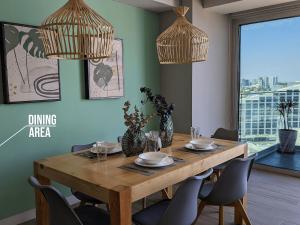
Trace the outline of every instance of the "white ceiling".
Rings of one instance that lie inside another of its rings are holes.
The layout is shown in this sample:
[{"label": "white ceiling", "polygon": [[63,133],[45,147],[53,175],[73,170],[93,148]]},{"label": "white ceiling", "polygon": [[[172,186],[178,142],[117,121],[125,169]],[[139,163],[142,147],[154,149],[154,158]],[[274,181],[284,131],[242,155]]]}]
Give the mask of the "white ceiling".
[{"label": "white ceiling", "polygon": [[169,10],[178,5],[178,0],[113,0],[116,1],[130,5],[141,8],[156,12],[161,12]]},{"label": "white ceiling", "polygon": [[205,10],[216,12],[222,14],[226,14],[233,13],[241,11],[253,9],[261,7],[274,5],[283,3],[295,1],[296,0],[241,0],[243,1],[239,1],[222,5],[209,8],[208,8]]}]

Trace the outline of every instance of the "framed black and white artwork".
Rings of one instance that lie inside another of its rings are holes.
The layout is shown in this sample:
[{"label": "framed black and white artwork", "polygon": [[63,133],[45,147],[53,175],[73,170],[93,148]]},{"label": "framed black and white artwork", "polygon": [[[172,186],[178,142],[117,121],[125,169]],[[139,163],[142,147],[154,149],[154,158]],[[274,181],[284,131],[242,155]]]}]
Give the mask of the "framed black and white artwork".
[{"label": "framed black and white artwork", "polygon": [[47,59],[45,55],[43,44],[37,27],[26,25],[2,22],[1,25],[1,63],[3,82],[4,97],[5,103],[21,103],[47,101],[58,101],[61,99],[60,88],[59,65],[59,61],[54,59]]},{"label": "framed black and white artwork", "polygon": [[123,57],[123,43],[122,39],[115,39],[113,42],[113,49],[112,56],[109,58],[102,59],[99,61],[86,60],[84,65],[85,69],[86,85],[86,95],[88,99],[96,99],[115,98],[119,98],[124,96],[124,80]]}]

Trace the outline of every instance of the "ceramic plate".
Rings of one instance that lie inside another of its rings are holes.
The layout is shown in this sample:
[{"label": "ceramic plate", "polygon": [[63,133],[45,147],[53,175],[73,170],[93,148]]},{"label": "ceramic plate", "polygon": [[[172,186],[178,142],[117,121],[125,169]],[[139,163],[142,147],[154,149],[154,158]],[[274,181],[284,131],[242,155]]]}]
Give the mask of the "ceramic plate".
[{"label": "ceramic plate", "polygon": [[140,166],[147,167],[163,167],[171,165],[175,162],[174,161],[171,157],[169,157],[159,163],[157,164],[149,164],[145,163],[142,159],[138,158],[134,161],[135,163],[136,164]]},{"label": "ceramic plate", "polygon": [[207,148],[200,149],[194,148],[194,147],[193,145],[189,143],[190,144],[186,144],[185,147],[186,148],[190,150],[197,151],[211,151],[217,149],[218,146],[214,144],[213,144]]}]

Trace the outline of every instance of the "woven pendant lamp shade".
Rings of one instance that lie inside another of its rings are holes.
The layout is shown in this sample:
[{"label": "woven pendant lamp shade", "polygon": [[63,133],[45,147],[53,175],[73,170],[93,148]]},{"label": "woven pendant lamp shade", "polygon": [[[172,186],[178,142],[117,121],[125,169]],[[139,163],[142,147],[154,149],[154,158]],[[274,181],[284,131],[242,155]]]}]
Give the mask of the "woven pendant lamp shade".
[{"label": "woven pendant lamp shade", "polygon": [[176,21],[166,30],[160,34],[156,41],[157,45],[157,49],[159,60],[161,64],[186,64],[194,62],[204,61],[207,59],[208,47],[208,43],[209,43],[207,34],[191,24],[185,17],[186,14],[189,9],[188,7],[180,6],[175,9],[177,17]]},{"label": "woven pendant lamp shade", "polygon": [[99,15],[86,4],[85,4],[83,0],[69,0],[65,5],[47,18],[42,24],[40,28],[41,36],[44,46],[47,58],[81,59],[93,59],[95,60],[109,57],[112,53],[112,47],[114,31],[112,25]]}]

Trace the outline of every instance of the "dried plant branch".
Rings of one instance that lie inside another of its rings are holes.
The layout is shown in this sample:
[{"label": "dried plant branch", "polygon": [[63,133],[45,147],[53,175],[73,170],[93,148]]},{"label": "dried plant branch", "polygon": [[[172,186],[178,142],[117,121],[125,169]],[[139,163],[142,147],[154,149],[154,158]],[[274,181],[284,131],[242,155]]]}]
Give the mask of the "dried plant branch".
[{"label": "dried plant branch", "polygon": [[152,118],[153,118],[154,114],[149,115],[145,116],[143,112],[139,112],[141,111],[136,107],[138,106],[134,106],[134,111],[131,113],[129,113],[129,109],[131,105],[129,101],[126,101],[124,104],[123,108],[124,114],[124,118],[125,122],[124,123],[128,128],[134,132],[137,132],[143,129]]},{"label": "dried plant branch", "polygon": [[140,89],[141,93],[143,93],[146,95],[146,99],[141,101],[142,104],[146,104],[148,102],[153,103],[151,104],[155,107],[157,116],[162,117],[171,115],[174,109],[174,105],[175,106],[173,103],[169,104],[167,103],[166,98],[160,95],[153,95],[151,88],[143,87],[141,88]]}]

